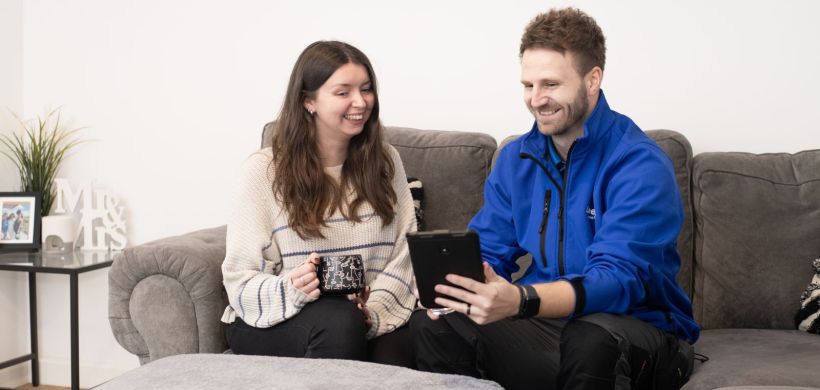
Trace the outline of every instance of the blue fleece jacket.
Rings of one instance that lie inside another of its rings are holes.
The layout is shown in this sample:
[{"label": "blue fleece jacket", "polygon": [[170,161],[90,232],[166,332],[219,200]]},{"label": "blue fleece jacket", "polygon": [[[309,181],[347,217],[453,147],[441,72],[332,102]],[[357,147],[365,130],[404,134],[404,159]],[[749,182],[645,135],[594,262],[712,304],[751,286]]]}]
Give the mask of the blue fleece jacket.
[{"label": "blue fleece jacket", "polygon": [[516,259],[527,253],[533,254],[533,262],[519,282],[524,284],[568,280],[576,291],[575,316],[601,312],[632,315],[693,344],[699,336],[699,327],[693,318],[690,300],[674,279],[681,265],[675,242],[683,222],[682,202],[671,162],[659,146],[647,136],[627,117],[611,110],[601,91],[596,107],[584,125],[584,133],[569,150],[563,175],[549,158],[548,139],[534,125],[530,131],[503,148],[485,185],[485,204],[468,226],[479,234],[483,257],[498,274],[509,280],[518,269]]}]

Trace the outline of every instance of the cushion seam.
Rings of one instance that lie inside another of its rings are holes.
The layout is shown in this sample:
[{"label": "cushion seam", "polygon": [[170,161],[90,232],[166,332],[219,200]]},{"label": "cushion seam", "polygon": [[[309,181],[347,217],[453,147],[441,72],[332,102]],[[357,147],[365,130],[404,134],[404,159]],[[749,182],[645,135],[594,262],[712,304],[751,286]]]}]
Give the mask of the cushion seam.
[{"label": "cushion seam", "polygon": [[703,192],[701,184],[701,181],[705,175],[710,174],[725,174],[729,175],[761,180],[772,184],[786,186],[790,186],[795,187],[815,182],[820,182],[820,178],[808,180],[802,182],[796,183],[784,183],[775,181],[767,178],[741,173],[730,171],[721,170],[713,169],[709,169],[701,172],[698,178],[698,188]]}]

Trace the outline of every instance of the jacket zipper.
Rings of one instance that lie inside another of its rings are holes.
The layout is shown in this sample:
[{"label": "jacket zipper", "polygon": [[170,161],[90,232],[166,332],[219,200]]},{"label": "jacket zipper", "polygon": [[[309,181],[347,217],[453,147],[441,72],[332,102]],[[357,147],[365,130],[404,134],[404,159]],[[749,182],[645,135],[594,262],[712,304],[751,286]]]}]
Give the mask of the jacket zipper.
[{"label": "jacket zipper", "polygon": [[548,263],[545,251],[545,243],[546,229],[548,221],[550,204],[551,200],[551,191],[547,189],[544,196],[543,213],[541,222],[539,230],[540,240],[540,252],[542,260],[543,266],[545,269]]},{"label": "jacket zipper", "polygon": [[[547,260],[545,252],[545,242],[546,228],[549,211],[549,205],[551,197],[551,191],[547,189],[544,202],[544,211],[542,217],[541,225],[539,229],[540,247],[542,262],[545,269],[547,266]],[[553,184],[557,188],[561,189],[556,180],[552,176],[545,165],[539,160],[530,154],[526,153],[520,153],[519,157],[523,159],[528,159],[534,161],[544,172],[547,177]],[[563,200],[563,190],[560,191]],[[559,219],[561,214],[559,209]]]},{"label": "jacket zipper", "polygon": [[562,183],[560,195],[560,202],[558,214],[559,226],[558,260],[559,272],[559,276],[565,274],[564,238],[564,227],[565,223],[564,218],[564,213],[566,198],[566,188],[570,166],[570,157],[576,141],[573,141],[567,153],[566,164],[562,177]]}]

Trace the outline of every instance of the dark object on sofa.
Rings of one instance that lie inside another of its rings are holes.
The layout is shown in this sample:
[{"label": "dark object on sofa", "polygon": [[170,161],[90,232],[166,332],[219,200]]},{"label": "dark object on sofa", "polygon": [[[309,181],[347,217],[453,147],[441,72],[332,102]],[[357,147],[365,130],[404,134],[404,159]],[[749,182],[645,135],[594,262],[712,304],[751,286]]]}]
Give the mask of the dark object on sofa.
[{"label": "dark object on sofa", "polygon": [[[713,389],[720,386],[761,385],[820,386],[820,375],[816,374],[820,355],[820,336],[794,330],[793,320],[798,298],[807,281],[806,262],[820,253],[820,150],[793,154],[704,153],[693,158],[690,144],[681,134],[666,130],[646,131],[672,159],[685,207],[685,221],[677,244],[683,262],[677,279],[693,300],[695,317],[704,329],[695,351],[710,357],[708,362],[696,365],[694,374],[684,389]],[[122,346],[139,357],[142,364],[167,356],[188,353],[220,353],[226,348],[219,319],[227,301],[222,292],[220,265],[224,257],[224,226],[168,238],[126,249],[114,263],[110,272],[109,313],[112,330]],[[387,139],[400,152],[408,175],[419,178],[425,186],[425,221],[428,229],[462,229],[483,203],[483,187],[497,145],[487,134],[394,128],[388,128]]]},{"label": "dark object on sofa", "polygon": [[797,329],[811,333],[820,334],[820,257],[812,262],[812,266],[814,273],[811,281],[803,292],[800,297],[801,304],[795,316],[794,322]]}]

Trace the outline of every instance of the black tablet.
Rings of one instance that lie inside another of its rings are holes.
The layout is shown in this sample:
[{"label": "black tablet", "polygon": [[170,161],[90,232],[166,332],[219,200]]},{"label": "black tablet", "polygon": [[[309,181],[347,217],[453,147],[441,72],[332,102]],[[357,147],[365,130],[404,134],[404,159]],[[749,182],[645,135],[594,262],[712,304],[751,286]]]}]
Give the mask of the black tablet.
[{"label": "black tablet", "polygon": [[407,238],[411,259],[418,288],[420,302],[424,307],[433,309],[443,307],[433,302],[437,295],[456,300],[455,298],[438,294],[434,290],[435,284],[442,284],[453,285],[444,279],[447,274],[455,274],[481,281],[485,280],[483,269],[478,235],[472,231],[459,231],[437,230],[438,231],[408,233]]}]

